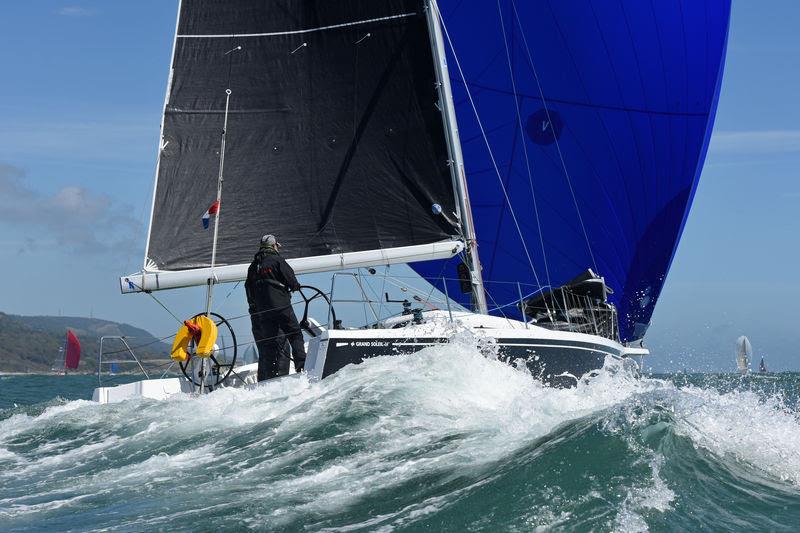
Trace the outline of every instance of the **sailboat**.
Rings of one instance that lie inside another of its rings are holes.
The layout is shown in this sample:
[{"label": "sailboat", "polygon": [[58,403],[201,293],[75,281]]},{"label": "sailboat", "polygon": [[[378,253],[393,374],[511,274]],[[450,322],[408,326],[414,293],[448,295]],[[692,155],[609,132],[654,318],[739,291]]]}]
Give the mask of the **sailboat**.
[{"label": "sailboat", "polygon": [[751,373],[750,365],[753,360],[753,349],[750,340],[745,336],[740,336],[736,342],[736,361],[738,370],[741,376],[749,379],[768,380],[774,380],[778,377],[768,375],[768,372],[763,355],[761,357],[757,373]]},{"label": "sailboat", "polygon": [[[95,400],[105,402],[140,396],[163,398],[177,392],[206,392],[220,386],[240,386],[254,381],[255,365],[236,365],[237,342],[222,358],[216,334],[234,337],[232,322],[215,312],[213,295],[216,285],[243,281],[262,233],[278,235],[284,255],[297,274],[332,272],[330,290],[304,287],[302,322],[309,337],[305,374],[317,380],[371,357],[411,353],[450,341],[456,329],[469,331],[483,350],[507,361],[522,362],[535,378],[555,387],[572,386],[610,360],[647,356],[643,339],[679,239],[704,161],[720,90],[731,0],[681,1],[657,4],[620,0],[598,7],[588,0],[569,2],[472,2],[424,0],[290,0],[278,2],[184,0],[180,3],[162,122],[152,206],[143,270],[119,278],[122,293],[144,293],[198,286],[206,287],[206,304],[181,330],[173,350],[184,377],[96,389]],[[376,268],[406,263],[443,298],[437,306],[426,298],[402,299],[402,313],[357,325],[336,314],[338,272],[355,276],[361,294]],[[326,317],[309,317],[309,302],[326,304]]]},{"label": "sailboat", "polygon": [[60,374],[65,375],[67,371],[77,369],[80,361],[81,349],[80,343],[77,337],[71,330],[67,330],[64,345],[59,347],[59,351],[53,365],[52,370]]},{"label": "sailboat", "polygon": [[746,376],[750,371],[750,363],[752,359],[752,346],[749,340],[746,336],[740,336],[736,342],[736,362],[739,373]]}]

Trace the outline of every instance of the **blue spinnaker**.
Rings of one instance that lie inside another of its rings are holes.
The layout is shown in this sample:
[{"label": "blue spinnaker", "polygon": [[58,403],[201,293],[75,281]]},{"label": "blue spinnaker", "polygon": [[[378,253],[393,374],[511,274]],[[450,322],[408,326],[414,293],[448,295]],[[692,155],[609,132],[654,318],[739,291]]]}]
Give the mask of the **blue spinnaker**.
[{"label": "blue spinnaker", "polygon": [[[730,0],[553,0],[464,2],[459,0],[439,1],[448,41],[448,62],[481,261],[493,314],[517,315],[518,281],[525,296],[547,286],[559,286],[590,268],[605,278],[620,316],[620,331],[623,342],[641,338],[646,330],[686,220],[708,146],[721,82],[730,13]],[[456,278],[455,265],[437,263],[411,265],[421,276]],[[454,281],[448,283],[448,293],[464,304],[469,301]],[[455,59],[463,69],[464,84]]]}]

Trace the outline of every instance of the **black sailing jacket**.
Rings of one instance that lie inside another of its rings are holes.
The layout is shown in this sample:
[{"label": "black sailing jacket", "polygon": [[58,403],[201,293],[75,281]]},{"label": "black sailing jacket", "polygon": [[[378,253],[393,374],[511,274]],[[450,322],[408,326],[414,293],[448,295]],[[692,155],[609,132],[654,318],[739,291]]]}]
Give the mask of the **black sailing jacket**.
[{"label": "black sailing jacket", "polygon": [[299,285],[293,270],[283,258],[274,250],[270,248],[262,248],[255,256],[249,267],[245,287],[248,303],[250,307],[250,312],[258,311],[281,310],[290,305],[291,301],[289,290],[299,290]]}]

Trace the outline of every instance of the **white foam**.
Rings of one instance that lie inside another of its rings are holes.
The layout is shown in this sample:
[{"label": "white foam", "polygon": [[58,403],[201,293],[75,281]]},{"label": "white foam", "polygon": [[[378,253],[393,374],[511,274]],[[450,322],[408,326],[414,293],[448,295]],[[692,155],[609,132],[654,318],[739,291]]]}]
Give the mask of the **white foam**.
[{"label": "white foam", "polygon": [[678,432],[689,437],[696,446],[706,449],[719,456],[730,457],[763,471],[775,478],[800,486],[800,423],[797,412],[786,408],[777,397],[762,398],[754,392],[737,390],[725,393],[697,387],[687,387],[681,389],[675,403]]},{"label": "white foam", "polygon": [[677,496],[667,485],[660,475],[660,468],[664,460],[663,456],[654,454],[649,462],[651,473],[651,478],[648,484],[641,486],[635,486],[629,489],[615,520],[614,530],[624,532],[639,532],[650,530],[641,512],[651,510],[663,513],[672,509],[672,503]]},{"label": "white foam", "polygon": [[20,456],[17,454],[5,448],[0,447],[0,462],[16,462],[20,460]]},{"label": "white foam", "polygon": [[49,407],[43,412],[37,416],[32,416],[22,413],[15,414],[4,420],[0,421],[0,443],[11,438],[18,434],[52,421],[57,420],[67,414],[86,407],[97,407],[96,403],[81,400],[77,400]]},{"label": "white foam", "polygon": [[[644,405],[644,409],[611,409],[620,419],[620,432],[652,415],[652,398],[674,411],[678,431],[711,453],[735,457],[793,483],[800,483],[800,427],[796,415],[751,393],[722,394],[701,388],[678,388],[666,381],[633,378],[613,362],[595,378],[581,381],[575,389],[555,390],[531,379],[527,372],[481,355],[474,337],[459,335],[451,345],[428,348],[410,356],[379,358],[348,368],[321,382],[309,382],[305,377],[270,382],[251,390],[224,389],[204,396],[183,395],[163,403],[145,400],[102,406],[82,401],[47,408],[40,416],[16,415],[0,422],[0,459],[9,462],[5,480],[29,478],[33,498],[63,501],[79,496],[103,494],[115,498],[167,490],[180,492],[186,516],[229,500],[230,494],[247,494],[251,514],[237,518],[255,527],[295,525],[298,513],[329,517],[375,493],[427,477],[463,475],[477,480],[493,465],[511,458],[563,424],[619,406]],[[633,450],[648,459],[652,475],[646,483],[630,485],[614,526],[631,531],[646,525],[642,514],[669,511],[676,496],[659,474],[660,460],[645,450]],[[401,527],[426,518],[460,498],[457,490],[369,517],[364,528]],[[123,522],[143,529],[168,527],[171,520],[159,515]],[[558,509],[542,510],[552,514],[538,522],[567,527],[571,517]],[[8,442],[23,439],[35,434],[39,443],[32,451],[21,452]],[[18,512],[36,517],[42,501],[20,500]],[[46,432],[58,423],[69,429],[70,438],[48,438]],[[168,455],[157,453],[178,441],[186,448]],[[103,455],[124,458],[125,465],[93,460]]]},{"label": "white foam", "polygon": [[[356,453],[344,455],[323,471],[299,471],[284,479],[273,480],[260,490],[279,493],[288,499],[301,498],[307,502],[295,507],[310,512],[331,512],[358,500],[378,488],[385,489],[425,475],[456,470],[463,475],[480,470],[551,432],[558,425],[626,400],[639,390],[639,382],[609,375],[595,379],[569,390],[554,390],[534,381],[526,373],[480,355],[473,341],[460,344],[426,349],[413,356],[375,359],[336,375],[308,389],[314,397],[285,419],[279,431],[290,425],[293,433],[307,429],[303,424],[314,424],[339,415],[343,406],[373,414],[361,425],[350,428],[336,439],[365,443],[364,448]],[[336,442],[308,443],[303,452],[312,455],[318,450],[337,446]],[[281,513],[277,509],[272,519]]]},{"label": "white foam", "polygon": [[57,499],[35,504],[22,504],[18,500],[7,507],[0,507],[0,517],[4,516],[8,518],[35,513],[44,512],[50,512],[65,507],[75,506],[88,497],[88,495],[81,495],[68,498]]}]

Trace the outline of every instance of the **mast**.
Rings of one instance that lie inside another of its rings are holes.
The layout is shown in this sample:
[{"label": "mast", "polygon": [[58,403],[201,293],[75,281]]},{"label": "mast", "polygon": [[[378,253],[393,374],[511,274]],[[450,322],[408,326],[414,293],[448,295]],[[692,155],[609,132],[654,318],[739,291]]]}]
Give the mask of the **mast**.
[{"label": "mast", "polygon": [[450,159],[449,164],[456,194],[458,214],[461,224],[461,231],[466,244],[465,254],[471,277],[473,308],[479,313],[488,314],[488,310],[477,246],[477,239],[471,210],[457,123],[446,59],[444,42],[439,21],[439,9],[436,0],[429,0],[426,7],[426,14],[434,59],[441,112],[442,113]]}]

